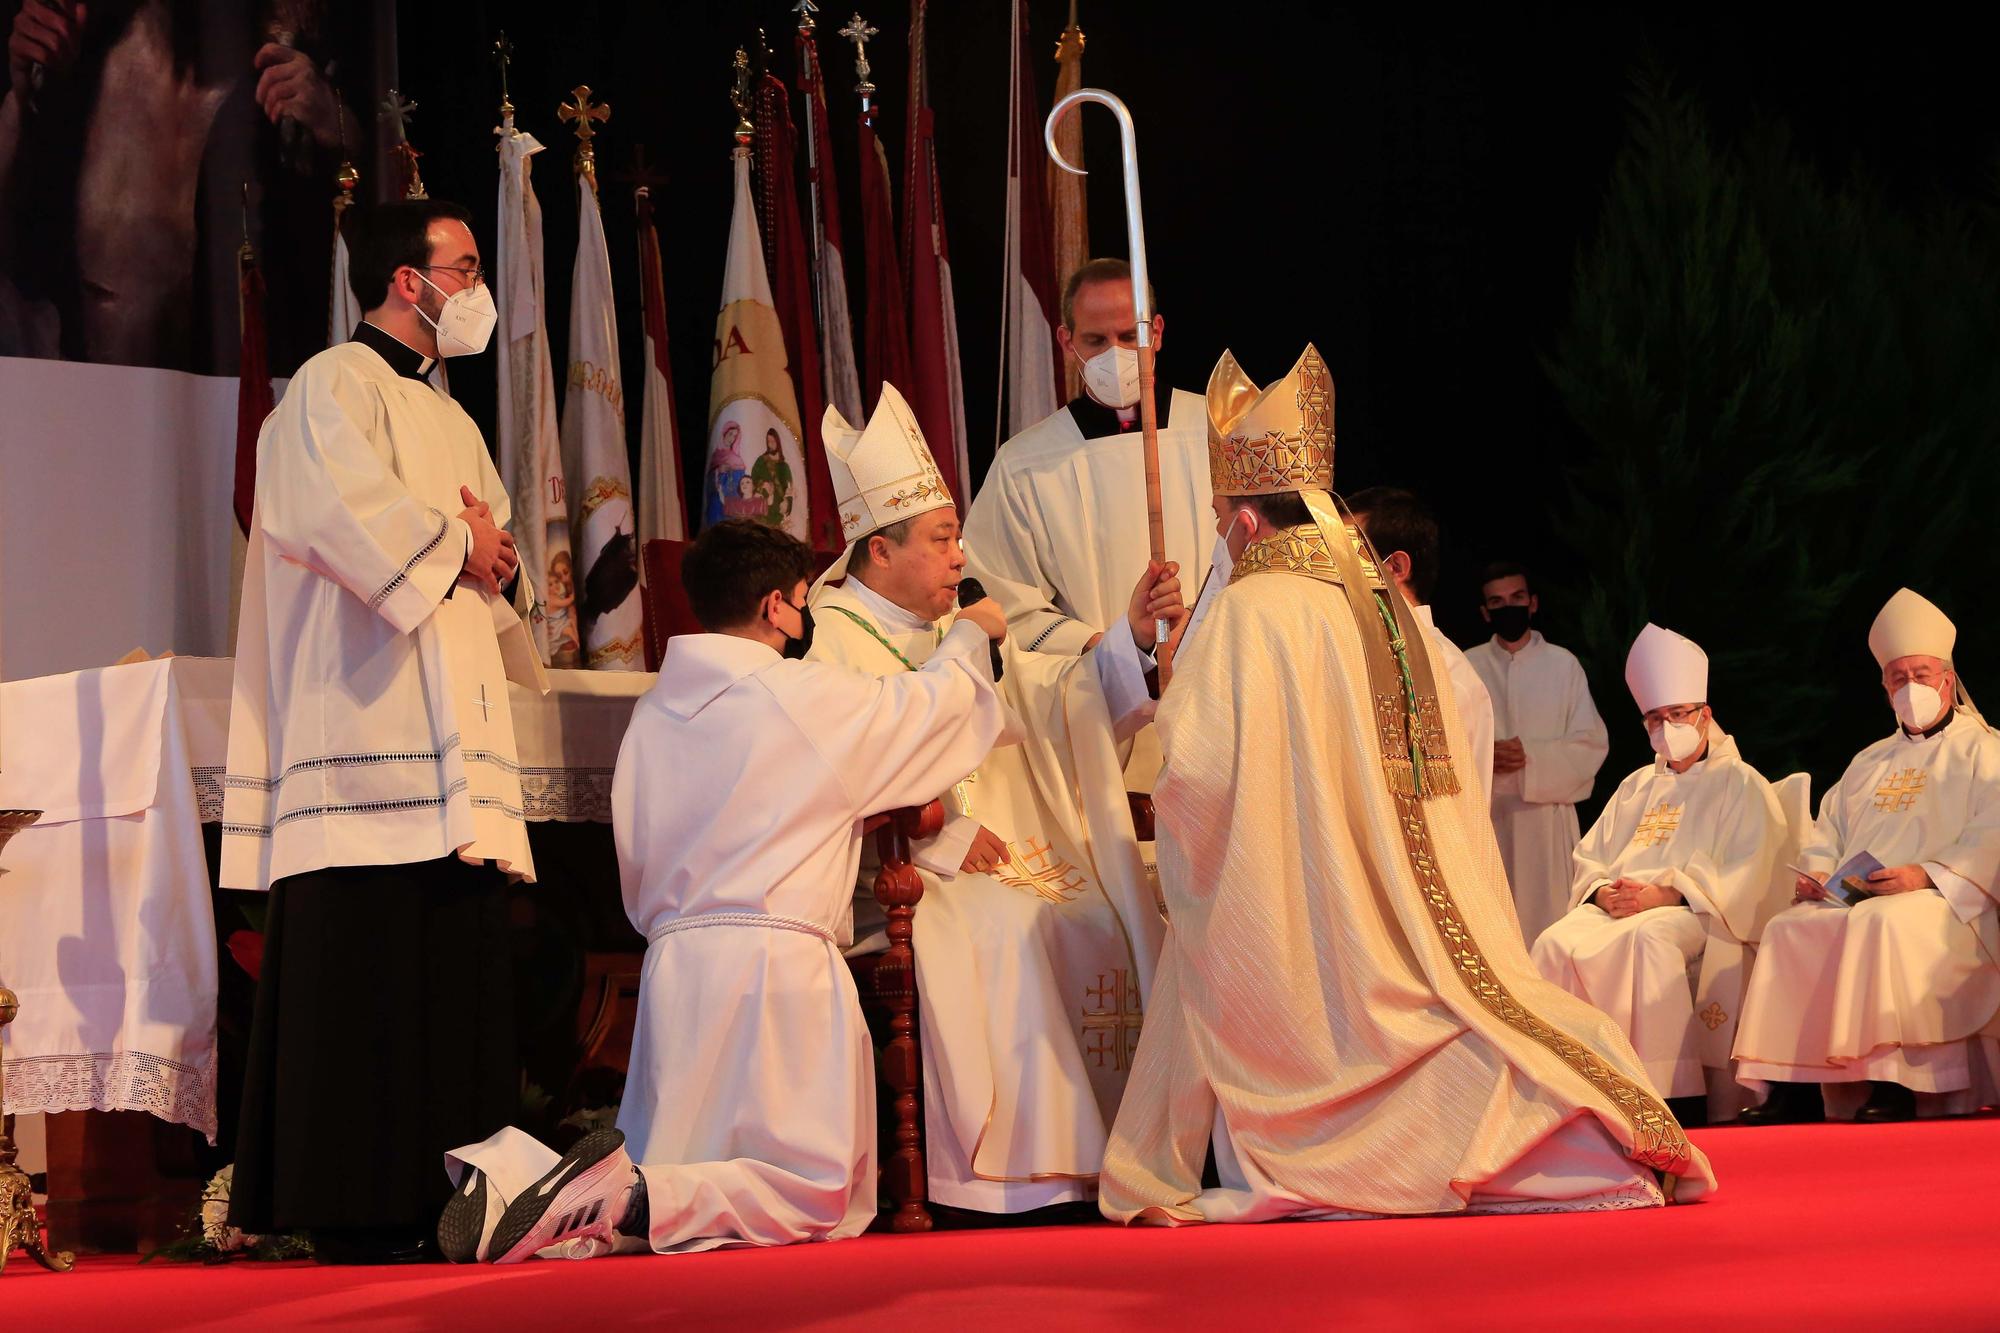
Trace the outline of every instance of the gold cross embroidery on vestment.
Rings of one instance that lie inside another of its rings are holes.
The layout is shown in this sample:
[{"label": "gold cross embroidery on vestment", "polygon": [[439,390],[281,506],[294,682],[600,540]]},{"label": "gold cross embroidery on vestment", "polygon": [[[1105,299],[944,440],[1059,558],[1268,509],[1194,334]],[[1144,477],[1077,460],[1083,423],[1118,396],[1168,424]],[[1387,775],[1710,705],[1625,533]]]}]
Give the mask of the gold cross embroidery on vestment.
[{"label": "gold cross embroidery on vestment", "polygon": [[1097,1068],[1103,1068],[1108,1057],[1113,1069],[1121,1072],[1129,1068],[1137,1046],[1143,1015],[1136,985],[1125,968],[1098,973],[1097,984],[1085,988],[1082,1024],[1086,1039],[1085,1053]]},{"label": "gold cross embroidery on vestment", "polygon": [[1080,895],[1088,882],[1083,872],[1056,853],[1047,842],[1032,837],[1028,842],[1008,844],[1010,861],[992,870],[992,876],[1003,883],[1032,893],[1052,903],[1066,903]]},{"label": "gold cross embroidery on vestment", "polygon": [[1712,1002],[1698,1014],[1698,1018],[1712,1031],[1718,1029],[1727,1021],[1728,1015],[1717,1002]]},{"label": "gold cross embroidery on vestment", "polygon": [[1892,771],[1874,792],[1874,807],[1881,812],[1907,813],[1914,805],[1927,784],[1927,772],[1913,767]]},{"label": "gold cross embroidery on vestment", "polygon": [[1671,840],[1678,828],[1684,805],[1672,805],[1661,801],[1645,813],[1633,835],[1632,845],[1642,848],[1650,848]]}]

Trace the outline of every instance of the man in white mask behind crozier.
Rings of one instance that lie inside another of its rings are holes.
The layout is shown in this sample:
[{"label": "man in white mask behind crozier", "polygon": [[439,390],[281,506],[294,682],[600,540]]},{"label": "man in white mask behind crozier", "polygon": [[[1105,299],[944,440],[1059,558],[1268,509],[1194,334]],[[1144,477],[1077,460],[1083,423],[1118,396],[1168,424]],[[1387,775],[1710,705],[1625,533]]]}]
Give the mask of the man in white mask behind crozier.
[{"label": "man in white mask behind crozier", "polygon": [[[1021,649],[1072,656],[1086,652],[1124,616],[1132,594],[1132,570],[1145,568],[1150,546],[1140,427],[1136,312],[1130,266],[1123,260],[1099,257],[1081,266],[1066,282],[1058,343],[1081,371],[1083,394],[1002,444],[968,511],[964,540],[969,574],[979,578],[1006,610],[1014,641]],[[1208,472],[1205,404],[1199,395],[1176,389],[1156,398],[1166,552],[1185,588],[1199,588],[1210,566],[1214,538]],[[1131,787],[1149,791],[1160,762],[1150,726],[1136,737],[1126,776]],[[1155,312],[1151,328],[1154,349],[1163,347],[1164,318]]]}]

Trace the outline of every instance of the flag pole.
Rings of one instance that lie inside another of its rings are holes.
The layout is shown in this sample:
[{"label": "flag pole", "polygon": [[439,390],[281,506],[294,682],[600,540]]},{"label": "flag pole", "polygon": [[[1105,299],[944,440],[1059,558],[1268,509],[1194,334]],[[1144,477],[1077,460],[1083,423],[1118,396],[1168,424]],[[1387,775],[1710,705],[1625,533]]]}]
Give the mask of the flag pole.
[{"label": "flag pole", "polygon": [[[1157,419],[1154,397],[1155,353],[1134,126],[1128,107],[1116,96],[1098,88],[1083,88],[1062,99],[1053,108],[1045,124],[1045,144],[1051,157],[1062,169],[1081,176],[1086,170],[1068,163],[1057,144],[1056,131],[1059,121],[1072,106],[1094,101],[1110,109],[1119,123],[1129,255],[1136,323],[1135,328],[1139,366],[1139,401],[1151,560],[1163,564],[1166,560]],[[1163,616],[1155,621],[1156,651],[1162,688],[1170,675],[1169,622]]]}]

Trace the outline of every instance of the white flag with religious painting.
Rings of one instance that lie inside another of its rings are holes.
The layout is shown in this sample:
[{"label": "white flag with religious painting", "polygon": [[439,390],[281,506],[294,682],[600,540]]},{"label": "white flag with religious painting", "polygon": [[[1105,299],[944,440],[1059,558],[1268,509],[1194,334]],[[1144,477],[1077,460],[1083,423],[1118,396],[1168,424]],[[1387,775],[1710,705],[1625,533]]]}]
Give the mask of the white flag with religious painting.
[{"label": "white flag with religious painting", "polygon": [[592,669],[643,670],[643,606],[639,592],[637,535],[626,437],[618,343],[607,247],[595,188],[587,179],[579,177],[579,239],[572,288],[568,370],[561,433],[564,472],[575,481],[571,542],[579,572],[575,596],[583,629],[585,662]]},{"label": "white flag with religious painting", "polygon": [[701,507],[703,527],[726,518],[748,518],[781,528],[804,541],[807,537],[808,507],[799,415],[782,332],[772,296],[750,190],[748,152],[738,152],[735,161],[734,203],[721,305],[716,327],[708,438]]}]

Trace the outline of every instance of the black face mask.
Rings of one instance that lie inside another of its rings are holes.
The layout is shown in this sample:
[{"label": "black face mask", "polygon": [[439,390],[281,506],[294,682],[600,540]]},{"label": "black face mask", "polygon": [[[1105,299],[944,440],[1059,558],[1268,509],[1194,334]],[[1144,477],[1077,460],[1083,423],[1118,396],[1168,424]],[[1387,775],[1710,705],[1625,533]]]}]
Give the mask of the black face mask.
[{"label": "black face mask", "polygon": [[1491,626],[1495,634],[1504,641],[1511,642],[1517,641],[1528,633],[1533,615],[1528,606],[1511,605],[1488,609]]},{"label": "black face mask", "polygon": [[814,636],[814,618],[808,605],[792,608],[797,610],[801,618],[802,630],[799,636],[787,636],[781,651],[782,658],[793,660],[803,660],[810,650]]}]

